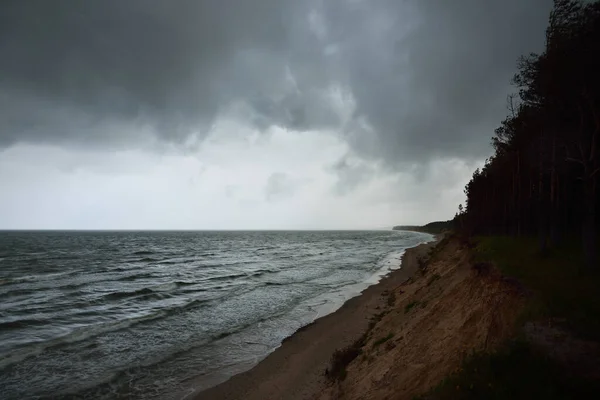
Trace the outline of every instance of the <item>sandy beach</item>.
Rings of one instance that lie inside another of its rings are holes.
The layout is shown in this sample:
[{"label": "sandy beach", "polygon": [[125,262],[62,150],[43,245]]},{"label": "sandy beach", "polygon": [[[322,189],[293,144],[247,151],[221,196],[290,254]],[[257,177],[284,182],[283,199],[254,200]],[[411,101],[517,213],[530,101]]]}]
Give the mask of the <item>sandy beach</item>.
[{"label": "sandy beach", "polygon": [[368,330],[370,319],[384,309],[388,300],[388,293],[392,292],[414,275],[419,266],[419,259],[426,256],[436,244],[437,240],[407,250],[403,256],[401,268],[392,272],[376,284],[365,289],[362,294],[349,300],[337,311],[321,318],[301,329],[284,341],[281,346],[250,370],[234,376],[226,382],[187,398],[214,400],[221,399],[308,399],[318,397],[331,383],[325,372],[329,367],[332,354],[337,350],[346,347],[361,337]]}]

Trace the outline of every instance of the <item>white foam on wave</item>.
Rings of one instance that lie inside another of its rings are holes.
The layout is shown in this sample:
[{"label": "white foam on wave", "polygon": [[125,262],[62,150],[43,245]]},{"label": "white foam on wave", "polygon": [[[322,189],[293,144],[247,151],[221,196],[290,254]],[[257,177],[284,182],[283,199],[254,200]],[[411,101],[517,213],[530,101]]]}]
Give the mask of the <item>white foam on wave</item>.
[{"label": "white foam on wave", "polygon": [[53,339],[26,346],[20,349],[13,350],[9,353],[0,355],[0,370],[10,365],[40,354],[47,349],[53,347],[65,344],[79,342],[102,334],[108,332],[124,329],[141,322],[159,318],[165,313],[160,311],[154,313],[124,320],[107,322],[102,324],[97,324],[74,329],[66,334]]},{"label": "white foam on wave", "polygon": [[15,284],[29,282],[45,281],[52,280],[56,278],[76,273],[79,272],[70,270],[68,271],[56,272],[39,274],[25,275],[17,277],[6,279],[7,283],[13,283]]},{"label": "white foam on wave", "polygon": [[[313,299],[314,303],[309,307],[315,311],[315,316],[313,321],[319,318],[332,313],[336,311],[343,306],[343,304],[352,298],[358,296],[367,288],[380,282],[382,279],[393,271],[401,268],[402,258],[408,248],[414,247],[410,245],[398,251],[394,251],[381,258],[377,263],[378,267],[373,274],[363,281],[342,287],[334,293],[330,293],[324,294]],[[414,246],[434,240],[432,235],[424,235],[419,242],[414,243]]]},{"label": "white foam on wave", "polygon": [[377,263],[378,267],[374,273],[365,280],[360,282],[341,287],[336,291],[332,293],[326,293],[314,299],[310,307],[315,311],[315,320],[319,318],[337,311],[346,302],[352,298],[361,294],[364,290],[373,285],[378,283],[384,277],[394,270],[401,268],[401,260],[405,250],[401,250],[390,253],[384,257]]},{"label": "white foam on wave", "polygon": [[169,292],[177,289],[178,286],[176,282],[169,282],[162,284],[153,286],[149,288],[151,290],[155,292]]}]

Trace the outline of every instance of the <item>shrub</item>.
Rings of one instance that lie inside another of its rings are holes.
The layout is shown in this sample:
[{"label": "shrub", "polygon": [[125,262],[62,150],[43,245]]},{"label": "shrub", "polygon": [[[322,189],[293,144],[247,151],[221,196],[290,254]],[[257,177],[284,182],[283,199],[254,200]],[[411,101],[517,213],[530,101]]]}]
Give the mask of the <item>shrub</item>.
[{"label": "shrub", "polygon": [[413,301],[409,303],[405,306],[405,313],[407,313],[413,308],[418,305],[419,305],[420,302],[418,301]]},{"label": "shrub", "polygon": [[394,336],[394,335],[391,331],[388,335],[377,340],[373,343],[373,348],[377,347],[382,344],[386,342]]},{"label": "shrub", "polygon": [[387,301],[388,306],[393,306],[395,304],[396,298],[395,293],[392,291],[389,295]]},{"label": "shrub", "polygon": [[429,286],[433,283],[441,278],[441,276],[440,275],[436,273],[428,280],[427,286]]}]

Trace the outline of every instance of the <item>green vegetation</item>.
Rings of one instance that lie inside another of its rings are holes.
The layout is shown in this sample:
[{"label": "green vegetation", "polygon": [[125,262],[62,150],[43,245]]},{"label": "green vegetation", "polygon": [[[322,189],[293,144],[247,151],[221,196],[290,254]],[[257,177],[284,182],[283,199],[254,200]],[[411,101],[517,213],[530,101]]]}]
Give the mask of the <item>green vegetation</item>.
[{"label": "green vegetation", "polygon": [[428,283],[427,281],[427,286],[429,286],[435,282],[436,281],[440,279],[441,277],[438,273],[435,274],[429,278]]},{"label": "green vegetation", "polygon": [[367,335],[372,329],[387,313],[386,311],[375,314],[370,319],[370,321],[368,326]]},{"label": "green vegetation", "polygon": [[542,399],[546,400],[559,399],[583,399],[595,397],[600,389],[600,383],[572,375],[561,366],[549,359],[543,354],[536,351],[527,343],[523,341],[513,341],[496,353],[477,353],[467,358],[460,369],[446,379],[428,394],[418,398],[422,400],[469,399]]},{"label": "green vegetation", "polygon": [[[600,285],[600,279],[581,275],[584,260],[575,240],[567,241],[540,255],[537,238],[495,237],[477,237],[471,241],[473,265],[485,265],[491,263],[499,268],[507,282],[518,285],[528,292],[528,303],[521,317],[521,323],[553,317],[564,320],[563,326],[579,337],[600,340],[600,295],[597,289]],[[595,397],[600,389],[600,382],[586,379],[548,357],[525,339],[525,335],[519,333],[520,339],[511,341],[495,353],[480,352],[472,354],[464,360],[462,367],[421,399],[570,399]]]},{"label": "green vegetation", "polygon": [[411,309],[420,304],[420,302],[418,301],[413,301],[409,303],[405,306],[405,313],[408,313]]},{"label": "green vegetation", "polygon": [[396,298],[395,292],[392,291],[389,295],[387,301],[388,306],[393,306],[395,304]]},{"label": "green vegetation", "polygon": [[473,250],[474,262],[491,262],[499,268],[503,275],[516,279],[534,294],[528,305],[524,319],[552,317],[565,319],[567,327],[579,335],[587,338],[600,340],[600,277],[582,274],[584,261],[576,241],[567,241],[551,249],[543,255],[539,253],[538,244],[536,238],[493,237],[480,237],[475,240],[476,245]]},{"label": "green vegetation", "polygon": [[[329,379],[336,381],[344,380],[347,374],[346,367],[356,358],[360,355],[370,333],[375,326],[388,312],[383,311],[372,316],[366,331],[361,337],[349,346],[345,348],[336,350],[333,354],[330,361],[330,367],[325,372]],[[368,359],[368,358],[364,353],[362,357]]]},{"label": "green vegetation", "polygon": [[394,333],[391,332],[387,335],[377,340],[373,343],[373,348],[375,348],[386,342],[392,338],[394,337]]},{"label": "green vegetation", "polygon": [[334,352],[331,358],[330,364],[330,368],[326,371],[326,375],[333,380],[344,380],[347,374],[346,367],[356,358],[362,353],[362,348],[365,343],[367,335],[369,331],[368,331],[351,345],[343,349],[339,349]]}]

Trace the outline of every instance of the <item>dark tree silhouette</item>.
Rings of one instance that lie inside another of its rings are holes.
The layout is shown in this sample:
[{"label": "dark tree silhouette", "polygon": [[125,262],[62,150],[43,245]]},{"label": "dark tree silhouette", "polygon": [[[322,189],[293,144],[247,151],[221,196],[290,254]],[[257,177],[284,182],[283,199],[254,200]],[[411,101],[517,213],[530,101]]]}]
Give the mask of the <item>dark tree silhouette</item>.
[{"label": "dark tree silhouette", "polygon": [[600,2],[586,3],[573,0],[556,0],[549,19],[545,49],[542,54],[531,54],[520,59],[514,81],[519,90],[518,97],[509,97],[509,115],[495,132],[492,142],[495,151],[481,170],[476,170],[465,190],[467,197],[466,210],[457,216],[467,233],[488,234],[538,235],[541,252],[556,244],[565,235],[579,232],[587,266],[591,268],[597,265],[596,238],[598,227],[596,212],[598,207],[597,184],[600,167],[598,156],[600,125]]}]

